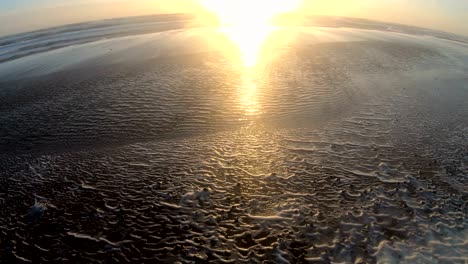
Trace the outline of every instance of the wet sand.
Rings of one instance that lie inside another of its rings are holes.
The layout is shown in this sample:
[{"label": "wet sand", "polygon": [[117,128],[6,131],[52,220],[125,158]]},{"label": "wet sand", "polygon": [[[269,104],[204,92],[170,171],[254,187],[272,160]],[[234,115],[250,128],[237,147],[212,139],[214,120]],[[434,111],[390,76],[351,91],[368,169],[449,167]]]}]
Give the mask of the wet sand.
[{"label": "wet sand", "polygon": [[462,42],[415,34],[352,28],[293,27],[297,35],[293,42],[275,51],[273,58],[248,72],[238,66],[238,62],[209,46],[206,36],[217,36],[208,28],[181,29],[143,35],[125,36],[64,47],[0,63],[0,217],[0,262],[12,263],[24,261],[53,262],[190,262],[353,263],[462,263],[467,262],[468,125],[468,47]]}]

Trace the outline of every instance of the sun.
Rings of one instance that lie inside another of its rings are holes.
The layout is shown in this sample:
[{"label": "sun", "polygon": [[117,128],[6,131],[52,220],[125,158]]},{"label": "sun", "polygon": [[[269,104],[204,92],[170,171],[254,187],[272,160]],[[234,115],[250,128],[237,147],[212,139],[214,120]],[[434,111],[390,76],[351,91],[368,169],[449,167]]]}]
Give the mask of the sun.
[{"label": "sun", "polygon": [[257,63],[259,54],[263,44],[266,40],[275,30],[272,22],[278,16],[284,13],[292,12],[299,8],[301,0],[199,0],[202,6],[217,17],[220,23],[219,31],[226,35],[229,39],[237,45],[242,55],[242,60],[245,66],[253,66]]},{"label": "sun", "polygon": [[270,24],[273,19],[280,14],[295,11],[300,5],[301,0],[199,0],[204,7],[215,14],[216,14],[221,23],[225,26],[242,27],[246,27]]}]

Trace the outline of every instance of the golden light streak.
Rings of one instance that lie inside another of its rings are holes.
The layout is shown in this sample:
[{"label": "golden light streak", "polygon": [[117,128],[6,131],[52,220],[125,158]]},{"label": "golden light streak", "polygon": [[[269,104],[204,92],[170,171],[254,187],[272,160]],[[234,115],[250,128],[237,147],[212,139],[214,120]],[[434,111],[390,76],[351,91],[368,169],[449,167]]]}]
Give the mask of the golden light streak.
[{"label": "golden light streak", "polygon": [[272,24],[272,20],[281,14],[291,12],[299,8],[301,0],[199,0],[204,7],[210,12],[216,15],[220,23],[220,27],[219,31],[228,37],[231,41],[237,45],[241,53],[241,58],[244,66],[251,67],[255,66],[259,59],[259,55],[263,45],[267,39],[276,29]]}]

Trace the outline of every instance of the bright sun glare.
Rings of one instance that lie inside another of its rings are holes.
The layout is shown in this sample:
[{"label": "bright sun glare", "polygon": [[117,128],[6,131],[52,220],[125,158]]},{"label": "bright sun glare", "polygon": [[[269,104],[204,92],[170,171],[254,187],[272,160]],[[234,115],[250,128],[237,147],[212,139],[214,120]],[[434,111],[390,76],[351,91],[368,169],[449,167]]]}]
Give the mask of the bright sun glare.
[{"label": "bright sun glare", "polygon": [[240,59],[242,63],[242,80],[239,86],[239,105],[245,112],[245,118],[254,118],[261,113],[261,107],[260,102],[257,97],[257,73],[260,56],[266,48],[265,42],[268,40],[268,47],[272,44],[276,45],[276,40],[269,36],[278,29],[273,24],[273,20],[278,16],[284,13],[292,12],[299,8],[301,0],[199,0],[204,7],[211,13],[215,15],[220,23],[219,32],[226,36],[230,41],[235,44],[240,52]]},{"label": "bright sun glare", "polygon": [[221,23],[220,31],[239,47],[244,65],[249,67],[253,66],[257,63],[260,50],[268,37],[276,30],[272,24],[272,20],[279,15],[284,13],[291,12],[298,8],[300,4],[300,0],[199,0],[204,7],[209,11],[215,14]]}]

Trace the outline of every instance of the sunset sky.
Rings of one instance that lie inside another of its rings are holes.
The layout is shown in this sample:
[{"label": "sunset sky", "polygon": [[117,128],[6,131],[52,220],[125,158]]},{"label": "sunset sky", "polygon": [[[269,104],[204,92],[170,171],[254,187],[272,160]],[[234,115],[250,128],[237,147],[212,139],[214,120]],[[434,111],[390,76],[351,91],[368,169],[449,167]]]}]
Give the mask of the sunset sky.
[{"label": "sunset sky", "polygon": [[[65,24],[108,18],[153,14],[158,13],[187,12],[199,12],[201,7],[196,0],[70,0],[66,1],[60,0],[1,0],[0,5],[0,35],[10,34]],[[330,15],[356,17],[413,25],[442,30],[461,34],[468,35],[468,1],[464,0],[326,0],[302,0],[301,11],[306,14],[317,15]],[[218,0],[222,3],[230,0]]]}]

